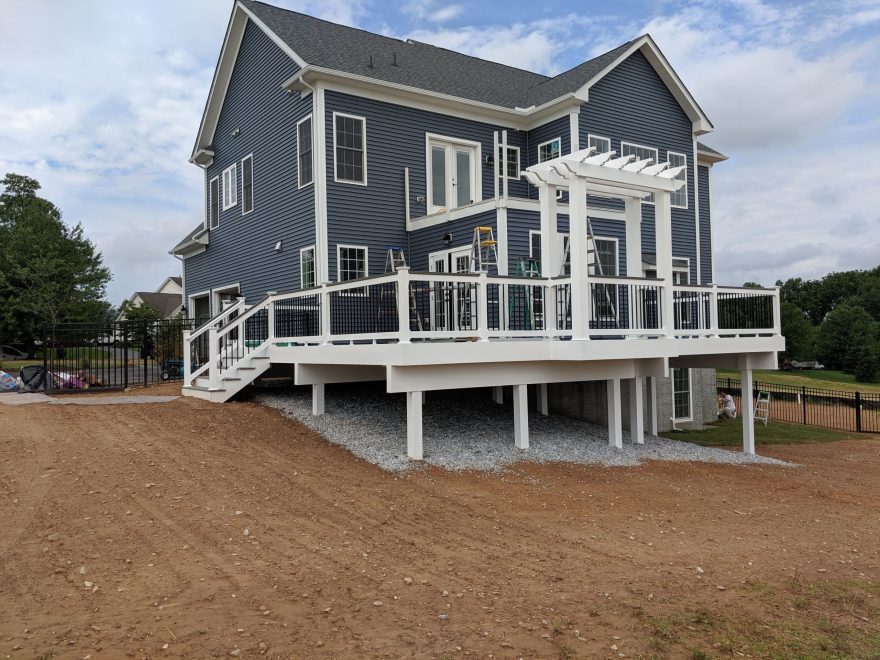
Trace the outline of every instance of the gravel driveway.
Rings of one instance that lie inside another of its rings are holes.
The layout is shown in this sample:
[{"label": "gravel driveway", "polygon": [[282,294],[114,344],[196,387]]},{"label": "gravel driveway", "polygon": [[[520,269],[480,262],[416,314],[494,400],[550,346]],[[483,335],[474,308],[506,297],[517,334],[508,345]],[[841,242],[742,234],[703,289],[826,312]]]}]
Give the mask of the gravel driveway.
[{"label": "gravel driveway", "polygon": [[[450,470],[498,470],[518,461],[547,462],[564,462],[613,466],[631,466],[647,460],[715,462],[720,463],[793,465],[775,459],[648,436],[642,446],[632,444],[628,432],[623,432],[624,448],[618,451],[607,444],[607,428],[560,416],[543,416],[531,409],[529,413],[530,450],[519,450],[514,446],[512,403],[493,404],[488,390],[429,391],[423,410],[424,462]],[[406,417],[405,394],[385,394],[384,384],[326,386],[325,416],[311,416],[311,389],[303,388],[257,394],[256,400],[302,422],[332,442],[347,448],[357,456],[390,471],[404,471],[419,465],[406,457]]]}]

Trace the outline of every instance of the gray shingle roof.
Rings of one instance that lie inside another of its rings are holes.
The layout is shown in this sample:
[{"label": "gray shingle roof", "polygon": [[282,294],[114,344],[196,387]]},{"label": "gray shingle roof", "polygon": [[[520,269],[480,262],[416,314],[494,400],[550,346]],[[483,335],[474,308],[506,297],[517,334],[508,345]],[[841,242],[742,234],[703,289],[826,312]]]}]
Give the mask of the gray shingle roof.
[{"label": "gray shingle roof", "polygon": [[204,230],[204,225],[201,223],[194,228],[171,249],[170,253],[174,253],[183,246],[188,243],[198,234]]},{"label": "gray shingle roof", "polygon": [[609,64],[633,42],[628,43],[552,78],[547,76],[466,55],[435,46],[410,40],[404,41],[333,23],[252,0],[242,0],[243,4],[308,64],[508,108],[525,107],[542,104],[574,91]]},{"label": "gray shingle roof", "polygon": [[710,147],[699,141],[697,141],[697,147],[698,153],[703,153],[707,155],[715,157],[718,160],[724,160],[728,159],[728,156]]},{"label": "gray shingle roof", "polygon": [[145,304],[159,312],[163,318],[168,318],[182,303],[182,296],[175,294],[169,294],[150,292],[136,292],[136,294]]}]

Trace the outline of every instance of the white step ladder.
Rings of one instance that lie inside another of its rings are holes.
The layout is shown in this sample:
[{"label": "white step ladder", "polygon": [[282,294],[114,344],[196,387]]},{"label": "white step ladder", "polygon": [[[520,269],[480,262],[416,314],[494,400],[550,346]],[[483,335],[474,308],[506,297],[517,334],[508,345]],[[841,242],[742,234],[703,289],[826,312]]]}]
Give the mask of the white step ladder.
[{"label": "white step ladder", "polygon": [[768,425],[770,418],[770,392],[759,391],[755,402],[754,411],[754,415],[755,421],[762,421],[766,427]]}]

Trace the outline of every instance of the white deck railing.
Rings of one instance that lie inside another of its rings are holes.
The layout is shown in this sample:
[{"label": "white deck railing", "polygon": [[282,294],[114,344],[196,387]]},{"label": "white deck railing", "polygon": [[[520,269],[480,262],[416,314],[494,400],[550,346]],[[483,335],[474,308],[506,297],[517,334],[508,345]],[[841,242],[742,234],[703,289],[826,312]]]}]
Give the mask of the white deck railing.
[{"label": "white deck railing", "polygon": [[[191,385],[199,378],[207,378],[211,388],[219,387],[223,375],[273,343],[277,345],[302,345],[467,340],[566,339],[574,335],[598,339],[697,338],[701,337],[779,335],[779,290],[709,286],[674,286],[669,289],[658,279],[615,277],[590,277],[586,290],[589,328],[577,334],[572,331],[571,278],[526,278],[465,273],[416,273],[403,268],[392,274],[270,295],[247,310],[242,300],[192,333],[184,333],[185,385]],[[673,306],[671,328],[663,311]]]}]

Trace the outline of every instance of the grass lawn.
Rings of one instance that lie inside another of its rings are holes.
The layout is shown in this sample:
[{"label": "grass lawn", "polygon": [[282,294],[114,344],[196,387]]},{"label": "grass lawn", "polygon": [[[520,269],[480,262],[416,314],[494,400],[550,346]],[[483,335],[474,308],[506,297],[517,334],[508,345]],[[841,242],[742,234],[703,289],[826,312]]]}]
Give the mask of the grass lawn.
[{"label": "grass lawn", "polygon": [[[784,371],[754,370],[753,377],[756,381],[794,386],[803,386],[847,391],[874,392],[880,392],[880,383],[856,383],[854,376],[840,371],[818,371],[808,370],[788,372]],[[720,386],[724,387],[721,379],[729,377],[733,379],[740,379],[740,372],[733,370],[720,370],[716,371]]]},{"label": "grass lawn", "polygon": [[[71,347],[65,349],[65,356],[63,360],[58,360],[55,348],[48,348],[50,358],[53,362],[52,367],[70,371],[77,371],[83,368],[86,360],[92,368],[114,368],[123,366],[122,361],[117,362],[106,348],[91,346]],[[36,359],[11,360],[0,360],[0,368],[7,372],[18,372],[23,366],[38,365],[43,365],[43,358],[40,350]]]},{"label": "grass lawn", "polygon": [[[827,442],[853,438],[864,438],[864,435],[851,432],[831,430],[817,427],[774,421],[765,427],[763,423],[755,424],[755,438],[757,444],[779,444]],[[713,423],[707,426],[705,430],[699,431],[692,430],[677,432],[672,431],[661,433],[661,437],[690,442],[706,446],[742,446],[742,419],[726,420]]]}]

